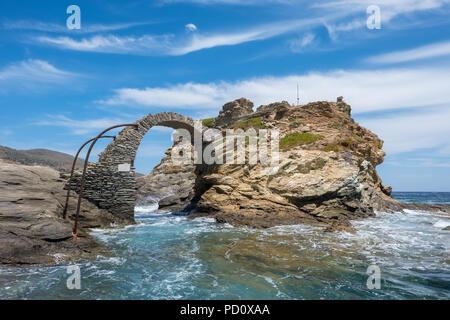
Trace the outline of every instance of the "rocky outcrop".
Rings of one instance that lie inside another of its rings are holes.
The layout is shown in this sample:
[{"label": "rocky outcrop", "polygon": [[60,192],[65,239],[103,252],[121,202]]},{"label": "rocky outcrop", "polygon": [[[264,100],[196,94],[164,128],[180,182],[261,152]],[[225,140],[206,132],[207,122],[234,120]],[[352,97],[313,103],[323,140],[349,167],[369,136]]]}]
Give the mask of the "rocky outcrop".
[{"label": "rocky outcrop", "polygon": [[235,122],[242,117],[247,115],[253,113],[253,108],[254,104],[249,100],[245,98],[242,98],[228,103],[224,105],[219,113],[218,117],[215,119],[214,126],[219,127],[225,127]]},{"label": "rocky outcrop", "polygon": [[68,220],[61,219],[66,193],[63,189],[65,180],[60,177],[60,173],[48,167],[30,166],[0,162],[0,263],[17,264],[51,264],[81,257],[90,257],[102,250],[101,246],[90,237],[85,230],[94,227],[108,227],[115,222],[115,218],[107,211],[101,210],[88,201],[83,200],[80,218],[80,229],[78,241],[72,241],[73,215],[75,211],[76,198],[74,193],[69,204],[70,215]]},{"label": "rocky outcrop", "polygon": [[165,152],[166,156],[162,160],[152,171],[149,175],[139,177],[136,179],[138,191],[138,196],[137,205],[145,205],[156,200],[158,201],[159,209],[163,211],[180,211],[186,208],[189,204],[194,196],[195,172],[195,168],[192,162],[185,164],[173,164],[171,156],[172,152],[176,146],[170,148]]},{"label": "rocky outcrop", "polygon": [[[191,210],[192,216],[206,215],[215,217],[217,221],[262,228],[286,224],[309,223],[324,223],[324,231],[336,231],[343,230],[354,233],[350,220],[374,216],[374,210],[396,210],[415,207],[396,201],[390,196],[392,188],[383,185],[376,171],[376,166],[382,163],[385,155],[382,149],[383,141],[377,136],[354,121],[351,116],[351,108],[340,96],[336,102],[319,101],[300,106],[291,106],[286,102],[275,103],[258,107],[255,112],[251,111],[253,104],[246,99],[240,99],[226,104],[212,125],[225,133],[225,129],[269,129],[278,130],[280,135],[280,152],[279,165],[276,169],[270,163],[244,164],[200,165],[177,168],[180,172],[170,172],[171,164],[170,151],[158,167],[147,177],[142,180],[139,190],[145,190],[146,183],[148,192],[155,194],[160,190],[176,190],[175,186],[179,184],[183,186],[180,196],[173,195],[179,208],[188,206]],[[195,180],[195,185],[192,180],[187,184],[180,182],[191,174]],[[190,185],[194,185],[193,192],[189,192]]]},{"label": "rocky outcrop", "polygon": [[204,166],[197,168],[198,179],[196,185],[197,212],[215,216],[218,221],[229,222],[235,225],[246,225],[256,227],[267,227],[284,224],[320,222],[327,224],[326,231],[339,230],[352,230],[348,220],[373,216],[375,202],[383,203],[388,199],[388,187],[383,186],[375,169],[383,160],[385,154],[382,148],[383,141],[374,134],[356,123],[350,116],[350,106],[346,105],[341,97],[337,102],[316,102],[301,106],[290,106],[287,102],[277,103],[259,107],[255,113],[244,116],[248,120],[229,124],[230,128],[267,128],[280,131],[280,152],[279,165],[275,170],[270,164],[242,165],[228,164],[212,166]]}]

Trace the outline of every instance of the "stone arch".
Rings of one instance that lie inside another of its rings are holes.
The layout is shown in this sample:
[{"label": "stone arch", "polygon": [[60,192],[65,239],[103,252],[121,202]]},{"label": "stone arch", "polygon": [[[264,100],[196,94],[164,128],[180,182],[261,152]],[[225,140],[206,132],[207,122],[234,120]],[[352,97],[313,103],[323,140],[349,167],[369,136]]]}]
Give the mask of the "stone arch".
[{"label": "stone arch", "polygon": [[[192,143],[196,134],[202,135],[200,132],[196,132],[194,120],[190,118],[177,113],[169,112],[163,112],[154,115],[150,114],[135,122],[138,126],[137,129],[133,127],[126,127],[120,132],[115,141],[112,141],[100,155],[98,163],[90,163],[87,170],[86,177],[86,183],[83,197],[93,202],[99,207],[107,210],[117,216],[119,221],[127,222],[134,221],[134,208],[137,196],[134,161],[142,139],[153,126],[164,126],[176,129],[185,129],[189,131],[191,135]],[[130,170],[120,171],[119,166],[123,167],[129,165]],[[73,190],[77,190],[78,179],[74,179],[74,183]]]}]

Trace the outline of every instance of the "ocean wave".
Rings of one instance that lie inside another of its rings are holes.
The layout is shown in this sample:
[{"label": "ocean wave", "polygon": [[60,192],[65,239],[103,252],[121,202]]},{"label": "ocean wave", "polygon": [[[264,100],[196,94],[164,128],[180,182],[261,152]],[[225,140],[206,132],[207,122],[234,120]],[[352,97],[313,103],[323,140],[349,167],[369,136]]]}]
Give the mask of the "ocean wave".
[{"label": "ocean wave", "polygon": [[[216,223],[213,218],[205,217],[190,219],[184,216],[149,214],[137,218],[139,224],[117,229],[95,229],[91,234],[106,245],[113,257],[99,256],[93,261],[80,263],[83,291],[77,297],[92,299],[195,299],[199,298],[222,299],[266,298],[270,299],[327,298],[348,298],[375,297],[380,298],[425,297],[450,298],[440,287],[449,281],[450,268],[448,264],[448,232],[441,230],[449,221],[435,213],[413,211],[408,213],[377,213],[376,217],[352,222],[357,231],[353,234],[343,232],[322,233],[323,225],[296,225],[280,226],[261,230]],[[50,268],[26,268],[19,271],[1,269],[3,279],[16,279],[0,282],[0,297],[39,297],[45,292],[47,298],[73,298],[76,294],[65,289],[66,265]],[[375,293],[368,291],[362,279],[366,279],[365,271],[370,264],[376,264],[381,268],[384,290]]]}]

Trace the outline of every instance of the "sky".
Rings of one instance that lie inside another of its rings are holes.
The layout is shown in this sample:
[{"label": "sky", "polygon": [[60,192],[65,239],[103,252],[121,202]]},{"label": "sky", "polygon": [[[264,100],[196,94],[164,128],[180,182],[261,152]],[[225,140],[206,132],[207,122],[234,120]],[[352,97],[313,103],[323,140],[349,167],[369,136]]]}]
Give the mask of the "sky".
[{"label": "sky", "polygon": [[[198,119],[216,116],[224,103],[243,97],[250,99],[257,106],[283,100],[295,103],[297,82],[300,87],[301,104],[321,100],[335,101],[339,95],[352,106],[352,114],[356,121],[376,133],[384,140],[385,162],[377,168],[384,184],[393,186],[394,191],[450,191],[450,0],[325,0],[321,1],[285,0],[150,0],[28,1],[17,0],[0,2],[0,145],[20,149],[43,148],[74,154],[80,145],[108,126],[124,122],[133,122],[150,113],[173,111]],[[160,161],[166,148],[171,145],[171,129],[155,126],[143,139],[135,164],[138,172],[147,173]],[[80,29],[69,29],[72,13],[66,11],[71,4],[80,7]],[[367,8],[374,5],[379,8],[380,28],[370,28],[373,12]],[[100,154],[108,141],[100,141],[93,151]]]}]

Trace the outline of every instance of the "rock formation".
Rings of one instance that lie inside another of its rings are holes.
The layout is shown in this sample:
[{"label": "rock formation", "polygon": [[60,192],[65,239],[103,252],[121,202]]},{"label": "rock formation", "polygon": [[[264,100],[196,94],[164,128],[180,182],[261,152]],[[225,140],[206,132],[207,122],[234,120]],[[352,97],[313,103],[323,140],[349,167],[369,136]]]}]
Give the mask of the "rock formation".
[{"label": "rock formation", "polygon": [[161,163],[156,166],[149,175],[137,177],[138,198],[137,205],[146,205],[149,201],[153,201],[158,198],[159,209],[165,211],[176,211],[183,210],[190,202],[194,196],[195,172],[195,167],[193,163],[185,164],[173,164],[170,156],[175,146],[170,148],[165,152],[166,156],[162,159]]},{"label": "rock formation", "polygon": [[69,206],[70,215],[68,220],[62,219],[62,212],[66,193],[63,189],[66,180],[60,177],[60,173],[53,169],[47,167],[19,165],[0,161],[0,264],[52,264],[80,257],[91,257],[103,248],[85,232],[86,228],[100,227],[105,228],[116,222],[115,217],[106,211],[100,210],[94,205],[86,200],[82,201],[82,208],[80,216],[80,236],[78,241],[72,241],[73,215],[75,211],[76,199],[76,194],[72,194]]},{"label": "rock formation", "polygon": [[246,115],[246,121],[231,123],[228,127],[236,127],[260,129],[264,128],[277,129],[280,134],[280,150],[279,169],[275,172],[271,171],[270,164],[240,165],[229,164],[198,168],[197,195],[197,211],[214,215],[220,221],[229,222],[236,225],[247,225],[257,227],[268,227],[276,225],[319,221],[332,225],[339,221],[346,226],[349,219],[374,216],[374,200],[384,198],[382,183],[376,172],[375,167],[382,162],[385,154],[382,149],[383,141],[374,134],[358,125],[350,116],[350,107],[345,104],[341,98],[336,103],[324,102],[316,102],[297,107],[290,106],[287,102],[277,103],[259,107],[254,114]]},{"label": "rock formation", "polygon": [[224,105],[219,113],[218,117],[215,119],[214,126],[219,127],[225,127],[239,119],[243,116],[253,113],[253,108],[254,104],[249,100],[245,98],[242,98],[228,103]]},{"label": "rock formation", "polygon": [[[351,107],[344,102],[343,98],[339,97],[336,102],[315,102],[300,106],[290,106],[287,102],[275,103],[259,107],[255,112],[250,112],[251,102],[244,98],[225,104],[212,126],[223,130],[231,128],[277,129],[280,134],[280,157],[278,170],[274,171],[269,164],[258,163],[254,165],[244,164],[200,165],[183,168],[179,178],[183,179],[190,174],[196,178],[193,192],[188,192],[189,185],[182,182],[168,170],[171,162],[170,153],[152,173],[141,181],[159,181],[151,184],[151,189],[167,190],[180,183],[184,186],[182,195],[172,194],[170,200],[176,202],[178,209],[184,206],[190,209],[193,216],[206,215],[215,217],[217,221],[254,227],[269,227],[277,225],[304,223],[325,223],[324,231],[346,230],[353,231],[349,220],[374,216],[374,210],[393,211],[413,206],[401,203],[390,197],[391,187],[383,185],[376,171],[376,166],[382,163],[385,155],[382,149],[383,141],[373,133],[357,124],[351,117]],[[145,183],[140,185],[140,191],[146,188]]]}]

